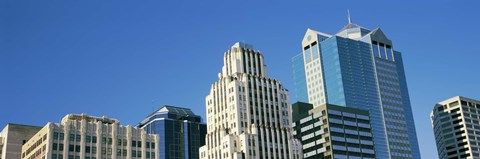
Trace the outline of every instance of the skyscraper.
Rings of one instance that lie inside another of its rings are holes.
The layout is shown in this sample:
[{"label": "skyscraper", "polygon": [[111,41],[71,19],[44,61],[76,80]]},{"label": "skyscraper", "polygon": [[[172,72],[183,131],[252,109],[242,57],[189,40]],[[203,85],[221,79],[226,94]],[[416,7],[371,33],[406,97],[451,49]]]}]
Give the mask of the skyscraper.
[{"label": "skyscraper", "polygon": [[201,117],[193,113],[190,109],[165,105],[145,118],[137,127],[144,129],[148,134],[159,134],[159,138],[160,142],[158,148],[160,153],[158,157],[168,159],[199,159],[199,147],[205,144],[206,125],[201,122]]},{"label": "skyscraper", "polygon": [[361,26],[354,24],[349,19],[349,24],[333,35],[324,33],[310,29],[307,30],[302,42],[304,69],[304,74],[294,70],[294,79],[305,79],[306,86],[299,82],[295,82],[298,91],[307,88],[307,91],[297,92],[297,99],[306,99],[316,107],[323,104],[331,104],[368,110],[371,117],[372,130],[374,137],[376,158],[420,158],[418,145],[403,65],[401,53],[394,49],[392,41],[388,39],[380,28],[370,30]]},{"label": "skyscraper", "polygon": [[218,159],[223,158],[248,159],[252,158],[263,159],[291,159],[300,157],[298,149],[300,144],[293,137],[291,133],[291,127],[288,91],[284,88],[280,82],[267,76],[267,71],[263,56],[259,51],[255,51],[252,46],[241,43],[235,43],[224,55],[224,65],[222,68],[222,72],[218,74],[219,80],[211,85],[210,93],[206,98],[207,127],[206,144],[200,148],[200,155],[202,159]]},{"label": "skyscraper", "polygon": [[480,125],[479,127],[480,119],[480,101],[463,97],[457,96],[436,104],[430,115],[436,141],[438,153],[440,159],[463,158],[480,158]]}]

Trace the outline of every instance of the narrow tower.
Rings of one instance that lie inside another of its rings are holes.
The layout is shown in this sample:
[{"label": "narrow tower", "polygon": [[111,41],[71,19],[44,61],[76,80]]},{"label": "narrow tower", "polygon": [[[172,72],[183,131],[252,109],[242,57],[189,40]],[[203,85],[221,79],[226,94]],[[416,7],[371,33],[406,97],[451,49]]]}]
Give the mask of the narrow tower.
[{"label": "narrow tower", "polygon": [[218,74],[219,80],[211,86],[210,94],[206,98],[207,126],[206,144],[200,148],[200,158],[205,159],[215,159],[226,158],[245,159],[249,158],[266,159],[290,159],[299,157],[297,141],[293,137],[291,133],[290,118],[291,112],[288,106],[289,101],[288,96],[288,91],[281,85],[279,81],[267,77],[267,69],[262,54],[258,51],[254,51],[250,45],[240,43],[236,43],[224,55],[224,65],[221,73]]}]

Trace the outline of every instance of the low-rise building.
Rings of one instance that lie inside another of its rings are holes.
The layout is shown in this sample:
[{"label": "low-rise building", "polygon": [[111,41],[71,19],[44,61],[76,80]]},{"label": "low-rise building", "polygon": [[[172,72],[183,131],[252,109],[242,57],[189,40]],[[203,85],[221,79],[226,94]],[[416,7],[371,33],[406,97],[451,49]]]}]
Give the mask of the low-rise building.
[{"label": "low-rise building", "polygon": [[15,124],[14,124],[9,123],[5,127],[0,133],[0,159],[17,159],[21,157],[22,144],[23,145],[27,141],[41,129],[43,127],[35,126]]},{"label": "low-rise building", "polygon": [[135,128],[131,126],[121,126],[118,120],[104,117],[100,117],[88,116],[84,114],[69,114],[64,117],[61,123],[49,123],[45,126],[22,146],[22,159],[159,159],[159,136],[154,134],[148,134],[143,129]]},{"label": "low-rise building", "polygon": [[371,129],[369,113],[368,111],[352,108],[328,104],[321,105],[313,108],[313,104],[298,102],[292,105],[292,117],[294,132],[294,137],[298,139],[303,146],[303,158],[308,159],[316,159],[320,158],[331,159],[335,158],[364,159],[375,158],[374,144]]}]

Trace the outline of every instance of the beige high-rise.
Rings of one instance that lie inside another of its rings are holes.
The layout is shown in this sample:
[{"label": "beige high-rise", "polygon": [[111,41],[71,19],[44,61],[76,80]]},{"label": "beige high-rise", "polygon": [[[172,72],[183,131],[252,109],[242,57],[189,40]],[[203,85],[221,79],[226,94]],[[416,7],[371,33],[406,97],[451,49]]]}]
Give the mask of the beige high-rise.
[{"label": "beige high-rise", "polygon": [[241,43],[236,43],[224,55],[224,65],[221,73],[218,74],[219,80],[211,86],[210,94],[206,98],[207,126],[206,144],[200,148],[200,158],[205,159],[218,159],[222,158],[237,159],[249,159],[253,158],[264,159],[287,159],[298,158],[301,152],[297,149],[301,149],[298,141],[294,139],[291,133],[291,111],[288,106],[289,101],[288,96],[288,91],[281,85],[279,81],[267,77],[267,70],[262,54],[258,51],[253,50],[251,46]]},{"label": "beige high-rise", "polygon": [[147,134],[143,129],[135,128],[131,126],[120,126],[118,120],[104,117],[98,117],[88,116],[84,114],[79,115],[71,114],[64,117],[60,124],[53,123],[49,123],[22,146],[22,159],[159,159],[159,136],[154,134]]},{"label": "beige high-rise", "polygon": [[457,96],[436,104],[430,115],[436,141],[438,153],[438,158],[443,159],[461,158],[472,159],[480,159],[480,101],[459,96]]}]

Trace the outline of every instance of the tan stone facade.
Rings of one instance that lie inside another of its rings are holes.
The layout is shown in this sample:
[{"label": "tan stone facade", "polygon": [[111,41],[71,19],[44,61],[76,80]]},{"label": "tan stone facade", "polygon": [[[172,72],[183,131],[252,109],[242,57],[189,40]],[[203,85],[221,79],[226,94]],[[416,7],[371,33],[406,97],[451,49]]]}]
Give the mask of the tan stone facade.
[{"label": "tan stone facade", "polygon": [[43,127],[14,124],[7,124],[7,126],[0,133],[0,159],[19,159],[21,156],[21,149],[23,144],[27,141],[41,129]]},{"label": "tan stone facade", "polygon": [[148,134],[142,129],[135,128],[131,126],[120,126],[118,120],[104,117],[95,117],[83,115],[70,114],[64,117],[60,124],[54,123],[49,123],[25,144],[22,148],[22,159],[159,159],[159,135]]}]

